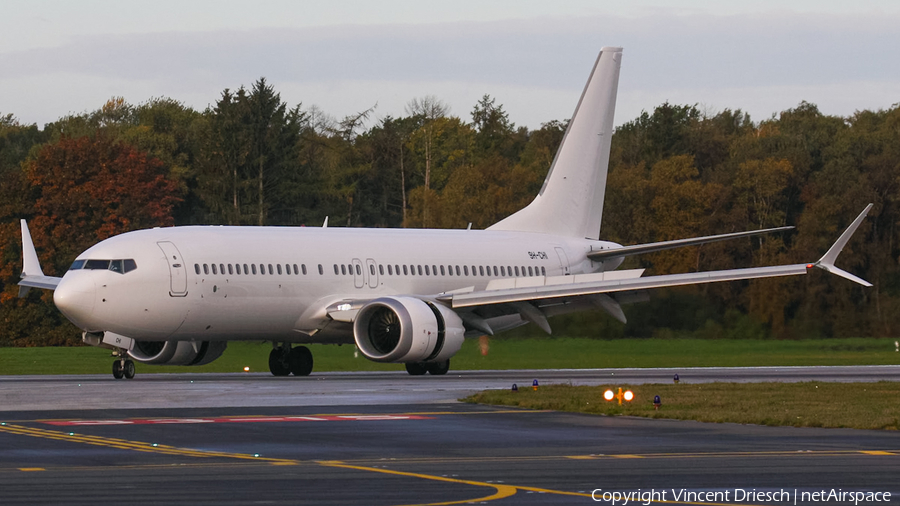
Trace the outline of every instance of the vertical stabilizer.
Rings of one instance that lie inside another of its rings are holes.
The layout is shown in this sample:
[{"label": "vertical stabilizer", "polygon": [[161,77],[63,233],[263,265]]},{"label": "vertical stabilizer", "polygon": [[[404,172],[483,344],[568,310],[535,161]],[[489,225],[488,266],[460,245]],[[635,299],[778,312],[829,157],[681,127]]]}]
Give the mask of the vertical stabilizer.
[{"label": "vertical stabilizer", "polygon": [[614,120],[614,114],[622,52],[622,47],[604,47],[600,53],[540,193],[528,206],[488,228],[494,230],[529,231],[598,240],[602,214]]}]

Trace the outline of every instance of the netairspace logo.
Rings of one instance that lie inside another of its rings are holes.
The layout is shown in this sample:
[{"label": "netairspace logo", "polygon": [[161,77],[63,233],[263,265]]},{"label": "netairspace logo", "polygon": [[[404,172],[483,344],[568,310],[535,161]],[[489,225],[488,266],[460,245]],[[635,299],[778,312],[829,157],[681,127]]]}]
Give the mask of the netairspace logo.
[{"label": "netairspace logo", "polygon": [[591,496],[594,501],[616,506],[641,505],[648,506],[654,503],[674,502],[679,503],[722,503],[731,502],[736,503],[751,502],[757,504],[813,504],[820,503],[827,504],[868,505],[891,502],[891,492],[871,491],[845,491],[841,489],[804,490],[792,489],[772,489],[764,490],[735,488],[704,491],[693,489],[658,489],[626,491],[614,491],[599,489],[593,490]]}]

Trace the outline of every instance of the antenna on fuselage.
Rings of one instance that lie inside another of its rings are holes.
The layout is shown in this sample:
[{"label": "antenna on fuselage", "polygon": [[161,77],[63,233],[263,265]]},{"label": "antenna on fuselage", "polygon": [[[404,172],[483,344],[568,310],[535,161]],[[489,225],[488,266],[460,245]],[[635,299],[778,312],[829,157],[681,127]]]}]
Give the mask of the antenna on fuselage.
[{"label": "antenna on fuselage", "polygon": [[323,223],[322,228],[328,228],[328,216],[326,216]]}]

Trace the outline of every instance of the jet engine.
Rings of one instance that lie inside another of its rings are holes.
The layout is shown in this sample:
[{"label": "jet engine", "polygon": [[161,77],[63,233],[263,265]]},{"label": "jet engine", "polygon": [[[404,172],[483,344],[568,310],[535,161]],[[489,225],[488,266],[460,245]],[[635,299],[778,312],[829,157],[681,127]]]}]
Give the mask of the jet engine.
[{"label": "jet engine", "polygon": [[378,362],[436,362],[446,360],[458,352],[462,345],[465,331],[462,320],[454,311],[442,305],[412,297],[383,297],[370,302],[361,308],[353,324],[354,338],[360,351],[369,359]]},{"label": "jet engine", "polygon": [[159,365],[205,365],[220,357],[226,348],[227,341],[205,341],[201,342],[181,341],[135,341],[133,349],[128,354],[136,361],[143,363]]}]

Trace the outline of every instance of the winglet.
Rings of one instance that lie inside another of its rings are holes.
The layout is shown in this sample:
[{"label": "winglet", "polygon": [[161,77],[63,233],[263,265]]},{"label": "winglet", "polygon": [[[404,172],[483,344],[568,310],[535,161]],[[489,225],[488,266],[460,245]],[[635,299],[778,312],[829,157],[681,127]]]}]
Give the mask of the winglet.
[{"label": "winglet", "polygon": [[867,287],[873,286],[872,284],[835,266],[834,264],[838,256],[856,230],[873,206],[871,202],[848,227],[826,253],[823,257],[818,260],[814,265],[819,268],[831,273],[845,278]]},{"label": "winglet", "polygon": [[40,266],[39,260],[25,219],[21,219],[21,225],[23,252],[23,269],[22,276],[45,276]]}]

